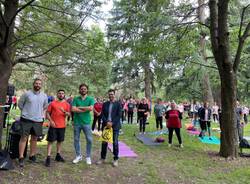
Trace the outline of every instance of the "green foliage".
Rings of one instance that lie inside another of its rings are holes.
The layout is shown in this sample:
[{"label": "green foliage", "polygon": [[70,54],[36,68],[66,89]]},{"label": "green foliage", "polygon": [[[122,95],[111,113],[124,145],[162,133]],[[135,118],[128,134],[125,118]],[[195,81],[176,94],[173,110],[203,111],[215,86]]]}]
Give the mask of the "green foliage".
[{"label": "green foliage", "polygon": [[16,51],[15,57],[18,62],[18,58],[27,58],[24,65],[17,64],[14,71],[12,78],[13,83],[17,86],[17,89],[29,88],[34,77],[38,76],[43,78],[45,82],[45,91],[49,93],[55,93],[59,87],[66,89],[68,93],[77,94],[77,89],[79,84],[84,82],[90,84],[90,91],[94,94],[103,95],[110,85],[109,81],[109,77],[111,66],[112,55],[108,48],[107,44],[104,38],[104,33],[97,27],[93,27],[89,29],[84,28],[84,23],[88,17],[95,14],[94,9],[101,4],[97,1],[66,1],[59,0],[53,1],[39,1],[26,8],[20,15],[17,22],[16,35],[17,39],[12,44]]}]

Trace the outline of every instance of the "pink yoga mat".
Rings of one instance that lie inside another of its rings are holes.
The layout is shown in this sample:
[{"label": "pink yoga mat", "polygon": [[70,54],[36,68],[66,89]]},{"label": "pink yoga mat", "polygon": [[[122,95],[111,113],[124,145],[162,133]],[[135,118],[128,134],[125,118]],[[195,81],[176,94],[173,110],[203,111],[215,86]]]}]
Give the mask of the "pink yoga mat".
[{"label": "pink yoga mat", "polygon": [[[119,142],[119,157],[137,157],[138,155],[129,147],[124,143],[120,141]],[[113,152],[113,144],[110,144],[109,142],[108,147],[111,152]]]},{"label": "pink yoga mat", "polygon": [[200,133],[200,131],[195,130],[197,131],[193,131],[187,130],[188,133],[194,135],[199,135]]}]

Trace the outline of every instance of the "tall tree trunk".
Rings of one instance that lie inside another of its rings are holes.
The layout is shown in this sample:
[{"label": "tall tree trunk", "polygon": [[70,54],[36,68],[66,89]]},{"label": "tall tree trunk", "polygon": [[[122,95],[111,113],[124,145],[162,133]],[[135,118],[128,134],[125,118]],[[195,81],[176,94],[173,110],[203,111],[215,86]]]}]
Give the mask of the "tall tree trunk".
[{"label": "tall tree trunk", "polygon": [[210,30],[212,49],[215,60],[218,67],[221,83],[221,100],[222,108],[221,131],[221,135],[220,156],[233,158],[238,156],[238,140],[236,124],[236,86],[237,80],[236,76],[237,68],[238,67],[234,65],[239,63],[239,59],[236,64],[232,59],[230,49],[229,37],[228,26],[228,8],[229,0],[209,0],[210,18]]},{"label": "tall tree trunk", "polygon": [[[211,104],[213,103],[213,99],[212,90],[211,88],[209,75],[207,71],[208,70],[204,70],[204,72],[202,80],[203,99],[203,101],[205,101],[209,102],[209,104]],[[206,64],[207,62],[206,44],[206,33],[201,30],[200,36],[201,34],[200,41],[200,53],[201,57]],[[205,4],[205,0],[198,0],[198,17],[200,22],[204,24],[205,24]]]},{"label": "tall tree trunk", "polygon": [[151,75],[150,66],[150,62],[146,62],[148,63],[145,63],[144,68],[144,72],[145,78],[144,76],[145,90],[145,96],[147,99],[151,99]]},{"label": "tall tree trunk", "polygon": [[237,157],[238,155],[238,142],[236,116],[235,108],[236,106],[236,75],[233,71],[232,74],[229,70],[233,69],[227,66],[223,72],[221,72],[221,87],[222,107],[222,112],[221,133],[221,138],[220,155],[224,157]]},{"label": "tall tree trunk", "polygon": [[[12,70],[12,63],[8,55],[7,49],[3,48],[0,47],[0,86],[1,84],[0,91],[0,105],[4,105],[5,104],[7,91],[9,78],[10,78]],[[2,108],[0,108],[0,150],[3,148],[2,143],[3,124],[4,110],[3,108]]]}]

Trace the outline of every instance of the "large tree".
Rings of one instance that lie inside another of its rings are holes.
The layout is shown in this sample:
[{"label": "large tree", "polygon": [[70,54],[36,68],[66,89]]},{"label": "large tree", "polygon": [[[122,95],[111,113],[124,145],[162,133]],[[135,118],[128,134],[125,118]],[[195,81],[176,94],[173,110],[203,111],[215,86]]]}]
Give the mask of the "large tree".
[{"label": "large tree", "polygon": [[[37,0],[31,0],[27,1],[19,0],[1,0],[0,3],[0,85],[0,105],[5,104],[8,83],[14,66],[21,63],[26,64],[33,63],[46,66],[58,66],[73,62],[72,59],[62,60],[59,54],[59,50],[63,48],[62,46],[72,39],[77,40],[78,33],[83,29],[84,22],[86,22],[86,18],[90,17],[95,7],[99,5],[99,2],[95,0],[91,1],[87,0],[77,1],[65,1],[61,0],[49,1],[45,0],[41,1]],[[52,53],[54,50],[59,56],[51,61],[48,61],[47,55]],[[0,123],[3,122],[3,109],[0,107]],[[0,125],[0,150],[2,147],[1,141],[2,135],[2,123]]]},{"label": "large tree", "polygon": [[[222,107],[221,130],[221,138],[220,155],[224,157],[238,157],[238,139],[236,123],[236,118],[237,78],[237,73],[241,60],[241,55],[245,41],[250,34],[250,23],[249,19],[245,19],[245,13],[247,9],[250,5],[245,6],[242,11],[240,24],[238,38],[238,43],[237,50],[235,55],[232,54],[231,49],[230,34],[228,26],[229,26],[229,0],[209,0],[210,18],[210,32],[212,45],[212,49],[215,60],[218,67],[220,77],[221,81],[221,101]],[[249,22],[245,21],[248,20]]]}]

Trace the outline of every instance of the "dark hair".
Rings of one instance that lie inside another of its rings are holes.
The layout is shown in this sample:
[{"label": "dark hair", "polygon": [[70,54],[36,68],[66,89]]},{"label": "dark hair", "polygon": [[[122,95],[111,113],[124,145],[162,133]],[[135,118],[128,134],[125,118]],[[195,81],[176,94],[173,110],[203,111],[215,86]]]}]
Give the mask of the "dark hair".
[{"label": "dark hair", "polygon": [[65,90],[61,89],[60,88],[57,92],[57,93],[61,92],[61,91],[65,93]]},{"label": "dark hair", "polygon": [[108,93],[113,92],[115,95],[115,90],[114,89],[110,89],[109,88]]},{"label": "dark hair", "polygon": [[89,89],[88,85],[84,83],[83,83],[79,85],[79,91],[83,86],[87,88],[87,91]]},{"label": "dark hair", "polygon": [[33,82],[34,85],[36,81],[41,81],[41,82],[43,81],[39,78],[35,78]]}]

